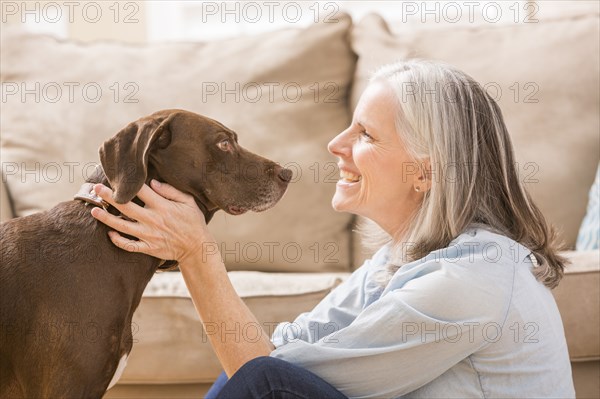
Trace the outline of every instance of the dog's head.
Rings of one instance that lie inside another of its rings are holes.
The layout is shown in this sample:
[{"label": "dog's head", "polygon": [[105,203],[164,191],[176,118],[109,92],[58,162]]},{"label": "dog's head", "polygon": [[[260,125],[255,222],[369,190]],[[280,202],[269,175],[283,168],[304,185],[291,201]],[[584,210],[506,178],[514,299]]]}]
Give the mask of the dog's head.
[{"label": "dog's head", "polygon": [[169,184],[182,191],[192,195],[208,221],[216,210],[221,209],[231,214],[240,214],[250,210],[258,212],[272,207],[283,195],[292,176],[292,172],[267,159],[247,151],[238,144],[237,134],[217,121],[191,112],[180,110],[163,110],[131,123],[102,145],[99,151],[101,163],[107,178],[113,189],[116,202],[125,203],[133,199],[144,183],[148,183],[153,178]]}]

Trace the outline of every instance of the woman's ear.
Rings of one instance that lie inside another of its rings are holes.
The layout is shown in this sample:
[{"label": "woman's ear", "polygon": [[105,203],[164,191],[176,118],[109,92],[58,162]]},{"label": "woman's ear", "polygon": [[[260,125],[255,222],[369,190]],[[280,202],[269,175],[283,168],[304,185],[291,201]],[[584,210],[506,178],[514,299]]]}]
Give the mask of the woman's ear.
[{"label": "woman's ear", "polygon": [[417,165],[417,171],[414,175],[413,180],[414,178],[413,185],[416,191],[421,192],[425,192],[430,190],[432,185],[433,175],[433,171],[431,165],[430,158],[426,157],[416,161]]}]

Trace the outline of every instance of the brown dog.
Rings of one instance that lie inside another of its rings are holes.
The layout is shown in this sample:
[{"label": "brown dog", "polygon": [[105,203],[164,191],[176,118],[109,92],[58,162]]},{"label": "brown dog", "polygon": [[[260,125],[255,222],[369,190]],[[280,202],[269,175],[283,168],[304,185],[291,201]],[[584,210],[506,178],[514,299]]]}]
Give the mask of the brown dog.
[{"label": "brown dog", "polygon": [[[83,199],[64,202],[45,212],[11,220],[0,226],[1,247],[0,282],[0,398],[101,398],[110,385],[118,379],[132,346],[131,320],[145,287],[162,261],[147,255],[119,250],[107,237],[108,228],[90,215],[90,206],[84,192]],[[103,183],[114,190],[116,201],[122,204],[131,200],[143,204],[135,196],[142,186],[154,178],[192,195],[208,221],[219,208],[231,214],[239,214],[249,210],[262,211],[274,205],[283,195],[292,176],[290,171],[239,146],[234,132],[214,120],[183,110],[164,110],[131,123],[99,148],[102,170],[88,180],[87,192],[95,183]]]}]

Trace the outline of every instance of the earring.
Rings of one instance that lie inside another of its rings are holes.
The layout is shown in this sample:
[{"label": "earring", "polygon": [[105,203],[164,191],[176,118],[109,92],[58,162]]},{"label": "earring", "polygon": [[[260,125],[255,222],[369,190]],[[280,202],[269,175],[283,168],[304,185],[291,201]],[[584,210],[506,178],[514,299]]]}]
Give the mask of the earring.
[{"label": "earring", "polygon": [[420,187],[419,186],[415,186],[415,191],[418,192],[420,191]]}]

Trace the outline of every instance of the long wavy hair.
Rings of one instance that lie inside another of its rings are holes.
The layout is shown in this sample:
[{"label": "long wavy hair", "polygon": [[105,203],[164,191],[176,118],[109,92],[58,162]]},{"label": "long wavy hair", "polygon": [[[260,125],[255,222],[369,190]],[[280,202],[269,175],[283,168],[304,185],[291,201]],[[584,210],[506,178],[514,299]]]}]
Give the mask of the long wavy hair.
[{"label": "long wavy hair", "polygon": [[[423,202],[405,226],[401,239],[391,237],[371,220],[363,219],[358,227],[364,245],[373,249],[392,241],[392,261],[375,278],[384,287],[402,265],[424,257],[432,251],[446,247],[469,226],[479,226],[510,238],[531,250],[538,266],[533,269],[536,278],[550,288],[557,286],[563,275],[564,265],[570,262],[557,252],[568,248],[559,239],[556,228],[548,223],[521,182],[515,164],[514,150],[499,106],[475,80],[465,73],[445,63],[422,60],[412,60],[383,66],[371,76],[371,82],[380,81],[392,88],[398,107],[396,130],[411,157],[432,180],[431,188],[424,193]],[[431,171],[425,170],[424,157],[429,159]]]}]

